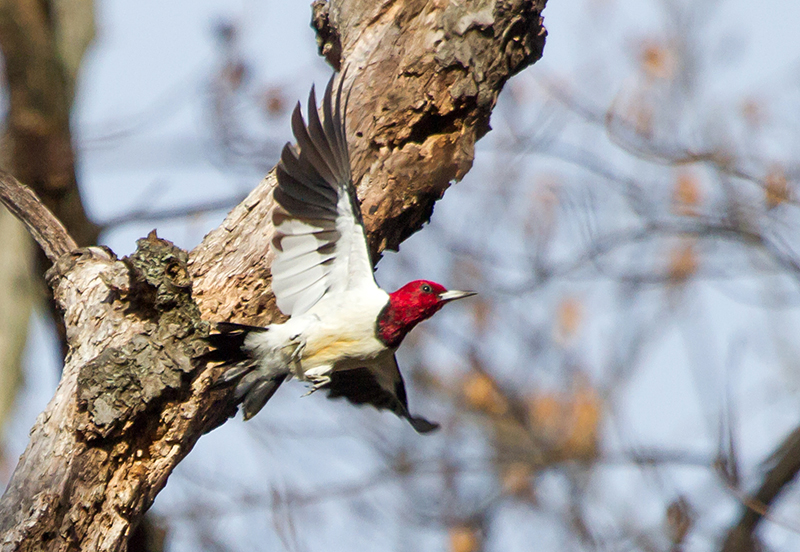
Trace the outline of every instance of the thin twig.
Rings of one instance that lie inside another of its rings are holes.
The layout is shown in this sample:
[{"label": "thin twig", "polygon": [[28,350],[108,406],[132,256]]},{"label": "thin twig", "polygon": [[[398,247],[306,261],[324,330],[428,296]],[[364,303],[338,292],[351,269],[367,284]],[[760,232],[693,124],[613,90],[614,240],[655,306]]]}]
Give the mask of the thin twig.
[{"label": "thin twig", "polygon": [[63,255],[77,248],[77,244],[69,234],[64,226],[47,207],[43,205],[41,201],[31,189],[21,183],[7,172],[0,170],[0,200],[7,208],[15,216],[24,224],[50,261],[54,262]]}]

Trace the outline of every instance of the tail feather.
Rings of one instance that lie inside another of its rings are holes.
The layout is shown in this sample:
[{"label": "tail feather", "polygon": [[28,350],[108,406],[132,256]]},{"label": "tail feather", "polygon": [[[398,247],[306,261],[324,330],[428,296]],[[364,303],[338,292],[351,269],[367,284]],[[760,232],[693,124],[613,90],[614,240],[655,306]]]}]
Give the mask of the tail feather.
[{"label": "tail feather", "polygon": [[244,344],[245,340],[249,334],[259,332],[265,332],[268,328],[223,322],[219,322],[215,324],[216,333],[212,333],[206,338],[213,349],[202,357],[209,362],[221,362],[227,365],[231,365],[250,360],[254,360],[245,348]]},{"label": "tail feather", "polygon": [[260,411],[266,403],[275,393],[287,376],[286,374],[279,374],[268,379],[262,379],[256,382],[249,390],[245,396],[243,402],[243,414],[244,420],[248,420]]},{"label": "tail feather", "polygon": [[235,384],[234,397],[236,404],[242,404],[244,419],[248,420],[260,411],[286,378],[289,373],[267,374],[260,371],[258,359],[254,357],[251,350],[246,347],[245,342],[249,334],[259,332],[267,332],[268,328],[231,323],[216,323],[217,332],[209,335],[207,339],[212,349],[202,357],[208,362],[219,362],[228,368],[215,383],[215,385]]},{"label": "tail feather", "polygon": [[236,381],[249,372],[254,369],[251,362],[241,362],[226,370],[215,383],[222,385]]}]

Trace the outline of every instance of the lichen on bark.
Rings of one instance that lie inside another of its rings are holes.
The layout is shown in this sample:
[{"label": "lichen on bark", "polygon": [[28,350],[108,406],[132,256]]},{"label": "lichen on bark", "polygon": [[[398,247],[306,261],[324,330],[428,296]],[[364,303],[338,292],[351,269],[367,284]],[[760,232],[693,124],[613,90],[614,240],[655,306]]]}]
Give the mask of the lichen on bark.
[{"label": "lichen on bark", "polygon": [[137,417],[155,408],[159,400],[169,396],[188,382],[193,366],[190,359],[195,358],[208,347],[202,339],[208,335],[208,324],[200,320],[200,312],[191,295],[191,281],[187,268],[188,254],[170,242],[159,238],[153,232],[146,238],[138,240],[136,253],[121,260],[128,268],[129,286],[113,288],[116,293],[110,300],[127,303],[124,307],[129,314],[142,318],[142,330],[119,347],[109,347],[80,368],[78,379],[78,396],[83,418],[77,427],[86,439],[105,438],[134,424]]}]

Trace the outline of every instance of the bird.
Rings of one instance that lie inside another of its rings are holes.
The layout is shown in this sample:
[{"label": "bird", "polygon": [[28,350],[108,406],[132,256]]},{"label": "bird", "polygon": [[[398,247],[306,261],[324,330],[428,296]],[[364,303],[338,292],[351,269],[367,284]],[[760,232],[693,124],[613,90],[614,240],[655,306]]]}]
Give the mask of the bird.
[{"label": "bird", "polygon": [[297,145],[285,144],[276,168],[277,185],[274,189],[272,219],[275,230],[271,245],[275,255],[270,266],[272,287],[279,310],[289,319],[262,327],[220,321],[208,338],[212,350],[206,357],[227,366],[218,383],[235,385],[233,396],[247,421],[260,411],[284,381],[293,377],[310,384],[308,394],[324,389],[330,398],[343,398],[356,405],[370,405],[380,410],[385,409],[408,421],[417,433],[429,433],[440,425],[410,413],[405,386],[395,354],[403,339],[418,323],[431,317],[447,303],[476,294],[471,291],[449,290],[434,281],[413,280],[390,294],[378,286],[351,173],[342,91],[345,79],[342,75],[334,93],[335,73],[328,82],[319,114],[313,85],[309,94],[306,124],[298,101],[290,123]]}]

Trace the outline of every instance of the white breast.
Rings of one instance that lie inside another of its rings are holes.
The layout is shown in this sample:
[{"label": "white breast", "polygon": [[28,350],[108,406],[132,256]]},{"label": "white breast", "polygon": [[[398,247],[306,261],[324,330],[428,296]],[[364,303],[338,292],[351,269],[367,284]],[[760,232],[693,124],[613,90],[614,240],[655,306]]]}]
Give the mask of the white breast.
[{"label": "white breast", "polygon": [[303,333],[305,347],[302,357],[302,366],[304,371],[319,366],[330,365],[332,369],[345,369],[373,359],[387,348],[377,339],[376,326],[379,314],[388,303],[388,294],[379,288],[375,287],[367,290],[349,290],[342,293],[328,295],[300,318],[309,318],[309,322]]}]

